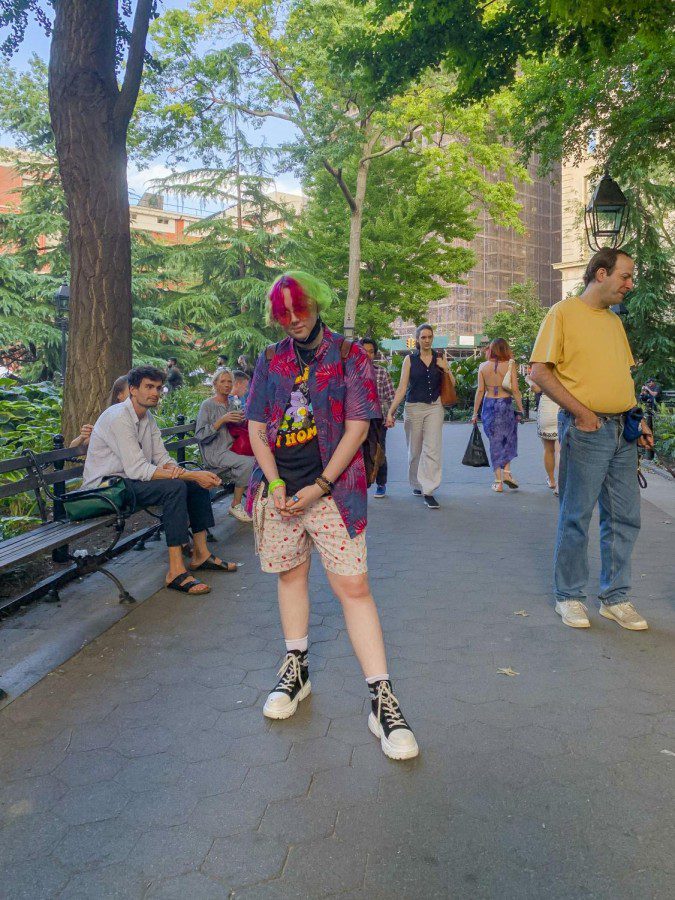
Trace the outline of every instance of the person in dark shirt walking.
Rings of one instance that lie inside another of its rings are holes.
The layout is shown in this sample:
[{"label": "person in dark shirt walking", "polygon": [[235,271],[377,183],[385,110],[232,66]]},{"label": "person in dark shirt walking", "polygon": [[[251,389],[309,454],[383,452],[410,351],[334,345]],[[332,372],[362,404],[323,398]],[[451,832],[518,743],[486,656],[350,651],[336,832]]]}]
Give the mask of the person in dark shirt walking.
[{"label": "person in dark shirt walking", "polygon": [[442,476],[442,431],[444,419],[444,411],[440,398],[443,371],[448,372],[454,384],[454,379],[448,368],[446,358],[432,349],[434,333],[431,325],[425,323],[416,329],[417,349],[404,359],[399,385],[388,412],[385,423],[389,429],[394,426],[396,411],[405,396],[404,428],[408,447],[409,481],[414,495],[423,496],[426,506],[433,510],[439,509],[440,505],[434,495],[440,485]]}]

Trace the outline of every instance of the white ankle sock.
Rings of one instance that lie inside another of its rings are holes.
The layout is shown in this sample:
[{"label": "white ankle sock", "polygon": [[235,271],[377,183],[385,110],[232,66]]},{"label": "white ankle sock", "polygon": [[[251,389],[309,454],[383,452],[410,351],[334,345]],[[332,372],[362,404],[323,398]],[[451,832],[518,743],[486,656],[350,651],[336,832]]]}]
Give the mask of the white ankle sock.
[{"label": "white ankle sock", "polygon": [[285,641],[287,652],[293,651],[306,652],[308,649],[308,636],[298,639],[288,640]]},{"label": "white ankle sock", "polygon": [[374,676],[366,677],[366,681],[369,686],[373,685],[380,681],[389,681],[389,674],[385,673]]}]

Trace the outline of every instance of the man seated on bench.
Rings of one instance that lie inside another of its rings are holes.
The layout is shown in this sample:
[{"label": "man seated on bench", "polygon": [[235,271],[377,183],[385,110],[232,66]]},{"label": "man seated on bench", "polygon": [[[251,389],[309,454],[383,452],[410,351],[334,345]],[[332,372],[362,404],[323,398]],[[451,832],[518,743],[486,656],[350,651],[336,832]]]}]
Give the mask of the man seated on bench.
[{"label": "man seated on bench", "polygon": [[246,421],[239,397],[231,397],[233,389],[233,377],[230,370],[221,368],[215,372],[212,380],[214,395],[202,403],[197,417],[195,435],[199,443],[204,461],[210,470],[217,472],[224,481],[232,481],[235,486],[232,502],[229,513],[240,521],[250,523],[251,519],[243,508],[242,499],[255,463],[253,456],[235,452],[233,448],[234,438],[229,429],[229,424],[242,424]]},{"label": "man seated on bench", "polygon": [[[236,571],[236,563],[225,563],[211,554],[206,542],[207,529],[214,525],[209,489],[219,485],[219,479],[210,471],[186,470],[176,464],[164,446],[159,428],[149,411],[158,405],[166,376],[164,372],[152,366],[137,366],[127,374],[130,396],[123,402],[111,406],[100,415],[92,431],[84,469],[83,488],[95,488],[109,476],[121,476],[135,498],[137,507],[160,506],[169,554],[169,569],[166,579],[167,587],[188,594],[199,595],[209,593],[211,588],[193,576],[190,572],[209,569]],[[183,547],[189,540],[188,524],[193,532],[193,550],[188,572],[183,559]]]}]

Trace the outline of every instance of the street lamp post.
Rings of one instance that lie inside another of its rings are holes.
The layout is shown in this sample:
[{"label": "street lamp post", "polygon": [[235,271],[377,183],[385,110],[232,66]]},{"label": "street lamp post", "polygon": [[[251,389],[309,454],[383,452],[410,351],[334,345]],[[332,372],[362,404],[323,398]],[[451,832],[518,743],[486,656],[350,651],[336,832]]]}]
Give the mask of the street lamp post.
[{"label": "street lamp post", "polygon": [[629,204],[627,199],[616,182],[610,176],[607,168],[598,184],[585,210],[585,226],[587,241],[591,250],[597,251],[604,247],[619,248],[624,242],[629,219]]},{"label": "street lamp post", "polygon": [[68,318],[70,294],[68,283],[64,282],[54,294],[54,300],[57,314],[56,323],[59,325],[61,333],[61,373],[62,385],[65,385],[65,378],[67,359],[67,346]]}]

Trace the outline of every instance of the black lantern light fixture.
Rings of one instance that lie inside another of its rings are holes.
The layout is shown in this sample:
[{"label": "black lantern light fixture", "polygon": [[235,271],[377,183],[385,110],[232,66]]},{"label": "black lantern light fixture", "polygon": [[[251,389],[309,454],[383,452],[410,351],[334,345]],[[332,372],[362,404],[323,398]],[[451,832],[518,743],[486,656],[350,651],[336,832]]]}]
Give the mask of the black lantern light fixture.
[{"label": "black lantern light fixture", "polygon": [[625,237],[629,219],[629,204],[627,199],[616,182],[610,176],[607,168],[598,184],[585,211],[585,225],[587,241],[591,250],[598,251],[603,247],[618,248],[623,244]]},{"label": "black lantern light fixture", "polygon": [[69,308],[70,292],[68,283],[63,282],[54,295],[54,300],[58,316],[63,317],[68,315]]},{"label": "black lantern light fixture", "polygon": [[67,339],[70,292],[68,283],[64,282],[54,294],[54,301],[57,315],[56,322],[60,328],[61,334],[61,379],[63,385],[65,382],[65,378],[67,355]]}]

